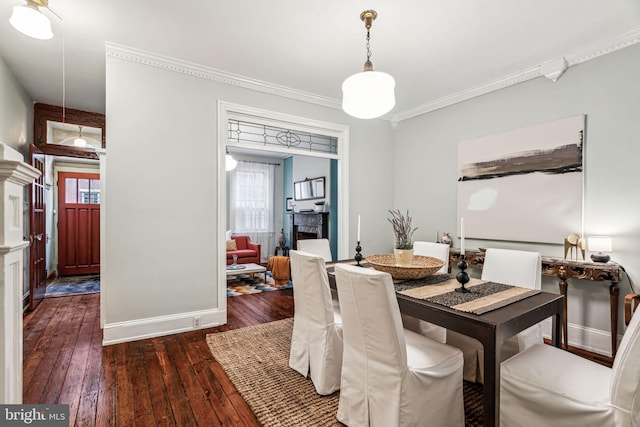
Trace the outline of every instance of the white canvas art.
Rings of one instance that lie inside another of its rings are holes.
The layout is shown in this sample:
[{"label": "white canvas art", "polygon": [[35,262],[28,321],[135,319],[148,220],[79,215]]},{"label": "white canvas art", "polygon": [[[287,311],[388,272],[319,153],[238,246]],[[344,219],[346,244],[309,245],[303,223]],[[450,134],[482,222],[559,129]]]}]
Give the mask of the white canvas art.
[{"label": "white canvas art", "polygon": [[501,133],[458,142],[458,218],[465,218],[465,237],[483,239],[551,243],[561,243],[568,234],[582,232],[583,181],[584,115],[530,126]]}]

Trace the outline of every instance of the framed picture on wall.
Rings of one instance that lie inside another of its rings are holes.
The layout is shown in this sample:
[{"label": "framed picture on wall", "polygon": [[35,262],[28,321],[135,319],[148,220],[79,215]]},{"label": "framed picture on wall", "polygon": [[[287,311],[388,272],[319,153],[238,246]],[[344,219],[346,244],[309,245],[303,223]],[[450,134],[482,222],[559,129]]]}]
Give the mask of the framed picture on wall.
[{"label": "framed picture on wall", "polygon": [[290,198],[286,198],[286,211],[290,212],[293,211],[293,198],[289,197]]}]

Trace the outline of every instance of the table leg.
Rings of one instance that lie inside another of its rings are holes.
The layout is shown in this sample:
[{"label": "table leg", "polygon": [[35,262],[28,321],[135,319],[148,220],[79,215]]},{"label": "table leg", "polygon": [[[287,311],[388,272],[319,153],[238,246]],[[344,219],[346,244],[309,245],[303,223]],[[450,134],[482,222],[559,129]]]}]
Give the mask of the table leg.
[{"label": "table leg", "polygon": [[610,311],[611,333],[611,339],[612,359],[615,359],[616,354],[617,350],[617,340],[618,318],[618,305],[619,289],[617,286],[618,283],[612,281],[609,287],[610,295]]},{"label": "table leg", "polygon": [[560,313],[557,313],[552,316],[552,344],[556,347],[561,347],[561,340],[562,332],[561,327],[563,324]]},{"label": "table leg", "polygon": [[499,425],[500,413],[500,368],[501,352],[496,343],[496,339],[495,334],[485,338],[482,343],[484,347],[484,374],[483,397],[483,425],[487,427]]},{"label": "table leg", "polygon": [[568,314],[567,295],[567,291],[568,285],[566,279],[562,277],[560,278],[559,287],[560,293],[563,297],[562,320],[562,332],[563,342],[562,348],[566,350],[568,347]]}]

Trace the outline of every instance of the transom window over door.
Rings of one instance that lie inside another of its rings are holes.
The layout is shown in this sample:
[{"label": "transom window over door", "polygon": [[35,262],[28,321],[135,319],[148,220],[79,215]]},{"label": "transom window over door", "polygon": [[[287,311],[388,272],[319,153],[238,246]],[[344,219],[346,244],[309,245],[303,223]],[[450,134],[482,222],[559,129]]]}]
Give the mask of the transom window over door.
[{"label": "transom window over door", "polygon": [[230,189],[230,225],[234,234],[240,234],[249,235],[252,240],[262,245],[261,255],[265,262],[268,249],[275,246],[274,196],[275,190],[275,165],[264,163],[239,161],[237,167],[229,173]]}]

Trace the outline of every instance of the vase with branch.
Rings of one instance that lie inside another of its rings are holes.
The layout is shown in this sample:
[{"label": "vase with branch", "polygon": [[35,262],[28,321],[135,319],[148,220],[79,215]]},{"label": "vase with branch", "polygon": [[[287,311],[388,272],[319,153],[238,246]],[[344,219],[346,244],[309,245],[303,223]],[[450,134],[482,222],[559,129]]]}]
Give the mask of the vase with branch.
[{"label": "vase with branch", "polygon": [[413,244],[412,237],[417,228],[418,227],[412,228],[411,224],[412,219],[407,209],[406,216],[399,209],[395,210],[389,210],[391,217],[386,219],[392,224],[395,239],[394,244],[394,252],[396,260],[396,264],[401,265],[411,265],[413,258]]}]

